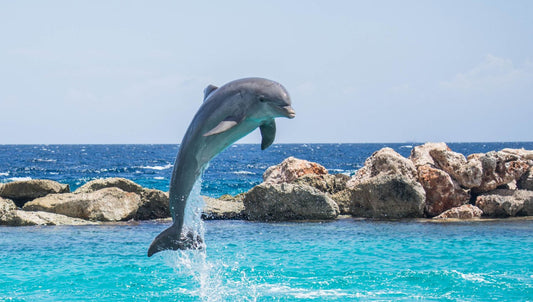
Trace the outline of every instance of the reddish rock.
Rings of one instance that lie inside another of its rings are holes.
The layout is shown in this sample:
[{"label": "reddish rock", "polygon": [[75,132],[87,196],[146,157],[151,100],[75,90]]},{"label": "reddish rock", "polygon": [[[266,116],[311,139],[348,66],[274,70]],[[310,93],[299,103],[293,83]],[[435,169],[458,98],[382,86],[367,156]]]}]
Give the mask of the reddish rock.
[{"label": "reddish rock", "polygon": [[411,150],[411,153],[409,158],[417,168],[418,166],[428,165],[431,167],[435,167],[436,165],[431,155],[430,156],[430,151],[435,150],[450,151],[451,149],[443,142],[439,143],[425,143],[424,145],[416,146]]},{"label": "reddish rock", "polygon": [[468,160],[477,160],[481,161],[483,174],[480,186],[472,188],[476,193],[487,192],[495,189],[500,186],[520,179],[523,174],[529,169],[529,164],[515,155],[503,152],[496,152],[492,151],[485,154],[473,154],[468,157]]},{"label": "reddish rock", "polygon": [[433,218],[436,219],[474,219],[479,218],[482,216],[483,212],[482,210],[475,206],[468,204],[466,204],[459,207],[457,207],[450,209],[435,217]]},{"label": "reddish rock", "polygon": [[470,196],[469,192],[463,189],[444,171],[426,165],[418,167],[418,180],[422,185],[426,193],[426,201],[425,212],[430,217],[438,215],[449,209],[468,203]]},{"label": "reddish rock", "polygon": [[329,173],[326,168],[319,164],[305,160],[298,159],[293,157],[289,157],[279,164],[268,168],[263,175],[263,179],[265,183],[275,184],[288,183],[293,181],[302,176],[311,174],[314,175],[324,175]]},{"label": "reddish rock", "polygon": [[446,172],[462,186],[466,188],[471,188],[480,186],[482,181],[482,164],[480,160],[476,158],[471,158],[467,161],[463,154],[447,150],[440,150],[434,149],[429,152],[439,168]]}]

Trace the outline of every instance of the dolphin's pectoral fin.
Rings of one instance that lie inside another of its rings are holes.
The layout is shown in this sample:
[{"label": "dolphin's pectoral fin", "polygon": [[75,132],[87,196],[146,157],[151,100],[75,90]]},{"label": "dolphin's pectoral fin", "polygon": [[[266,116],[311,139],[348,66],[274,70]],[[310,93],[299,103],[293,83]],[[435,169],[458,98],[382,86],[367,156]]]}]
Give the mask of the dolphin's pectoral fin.
[{"label": "dolphin's pectoral fin", "polygon": [[218,89],[218,87],[210,84],[210,85],[207,86],[204,90],[204,101],[206,100],[211,93],[217,89]]},{"label": "dolphin's pectoral fin", "polygon": [[208,136],[221,133],[226,131],[232,128],[238,124],[240,120],[241,119],[239,119],[235,117],[228,117],[222,121],[215,127],[203,135],[204,136]]},{"label": "dolphin's pectoral fin", "polygon": [[265,150],[267,148],[274,142],[276,131],[276,125],[274,119],[271,119],[266,122],[260,126],[260,130],[262,137],[261,150]]},{"label": "dolphin's pectoral fin", "polygon": [[204,242],[202,238],[191,231],[189,231],[185,234],[181,233],[178,240],[177,228],[173,225],[165,230],[156,237],[150,246],[148,252],[148,257],[150,257],[154,254],[161,251],[168,250],[177,250],[200,249],[204,249]]}]

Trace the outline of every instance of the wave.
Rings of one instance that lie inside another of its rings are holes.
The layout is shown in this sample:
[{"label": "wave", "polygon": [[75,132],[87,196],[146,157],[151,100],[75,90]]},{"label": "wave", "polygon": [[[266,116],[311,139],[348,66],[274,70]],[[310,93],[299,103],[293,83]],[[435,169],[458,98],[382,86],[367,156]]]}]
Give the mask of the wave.
[{"label": "wave", "polygon": [[32,180],[32,177],[10,177],[12,178],[8,178],[8,180],[13,181],[25,181]]},{"label": "wave", "polygon": [[11,173],[9,172],[2,172],[1,171],[0,176],[7,176]]},{"label": "wave", "polygon": [[249,171],[234,171],[231,173],[235,174],[244,175],[254,175],[257,174]]},{"label": "wave", "polygon": [[33,162],[57,162],[57,160],[55,159],[46,159],[36,158],[38,159],[34,159]]},{"label": "wave", "polygon": [[155,177],[153,177],[153,179],[158,180],[164,180],[165,178],[166,177],[157,176]]},{"label": "wave", "polygon": [[168,164],[164,166],[142,166],[138,168],[145,169],[160,170],[164,170],[172,168],[173,166],[172,164]]}]

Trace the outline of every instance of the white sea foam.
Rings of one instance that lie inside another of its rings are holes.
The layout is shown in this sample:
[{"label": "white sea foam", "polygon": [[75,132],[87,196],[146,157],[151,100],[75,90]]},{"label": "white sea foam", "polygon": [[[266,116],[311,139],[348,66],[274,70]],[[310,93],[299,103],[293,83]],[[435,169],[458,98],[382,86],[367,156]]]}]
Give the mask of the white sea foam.
[{"label": "white sea foam", "polygon": [[13,181],[25,181],[33,179],[30,177],[11,177],[13,178],[9,178],[8,180]]},{"label": "white sea foam", "polygon": [[172,164],[168,164],[164,166],[142,166],[139,168],[145,169],[160,170],[164,170],[172,168],[173,166]]},{"label": "white sea foam", "polygon": [[413,148],[413,145],[403,145],[399,147],[402,148],[409,148],[409,149]]},{"label": "white sea foam", "polygon": [[251,175],[255,175],[255,173],[248,171],[235,171],[231,173],[236,174]]},{"label": "white sea foam", "polygon": [[34,159],[33,162],[57,162],[57,160],[55,159],[51,159],[43,158],[45,159],[38,158],[36,159]]},{"label": "white sea foam", "polygon": [[156,176],[158,177],[153,177],[153,179],[159,180],[163,180],[166,178],[164,177]]},{"label": "white sea foam", "polygon": [[2,172],[1,171],[0,176],[9,176],[10,172]]}]

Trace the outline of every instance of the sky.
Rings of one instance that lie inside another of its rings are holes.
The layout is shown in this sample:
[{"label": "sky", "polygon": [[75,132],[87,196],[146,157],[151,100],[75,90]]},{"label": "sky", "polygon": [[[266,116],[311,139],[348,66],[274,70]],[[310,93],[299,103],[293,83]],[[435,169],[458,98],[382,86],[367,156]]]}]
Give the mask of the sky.
[{"label": "sky", "polygon": [[[210,84],[219,86],[236,79],[253,76],[267,78],[283,84],[289,92],[297,115],[295,119],[277,119],[277,143],[348,143],[444,141],[448,142],[533,141],[533,1],[436,1],[240,1],[1,1],[0,7],[0,144],[64,144],[179,143],[203,99],[203,89]],[[256,131],[238,142],[243,143],[260,143],[260,134]]]}]

